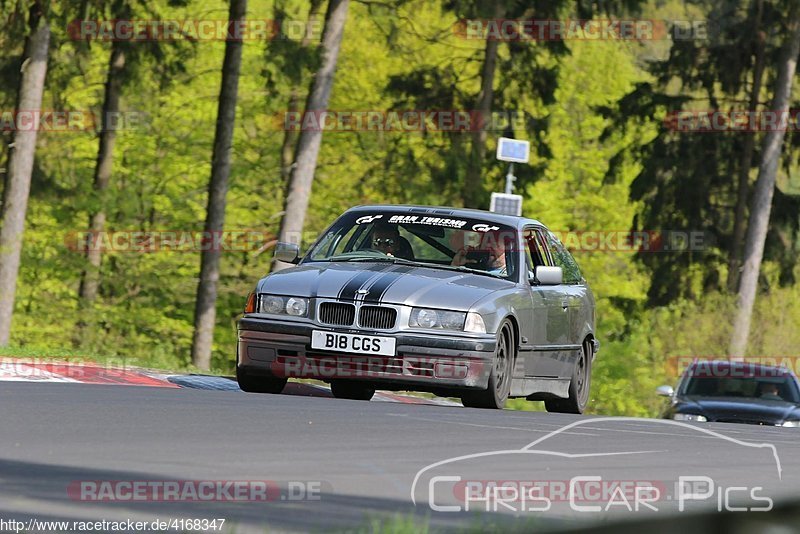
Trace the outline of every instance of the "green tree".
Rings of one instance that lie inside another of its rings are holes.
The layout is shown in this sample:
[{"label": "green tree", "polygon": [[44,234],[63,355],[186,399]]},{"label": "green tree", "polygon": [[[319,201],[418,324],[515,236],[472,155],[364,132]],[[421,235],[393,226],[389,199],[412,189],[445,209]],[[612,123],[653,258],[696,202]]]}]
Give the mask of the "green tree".
[{"label": "green tree", "polygon": [[[318,156],[323,134],[322,129],[306,128],[301,133],[298,143],[295,163],[287,190],[279,235],[280,241],[300,244],[317,164]],[[327,110],[328,103],[333,86],[335,73],[350,0],[329,0],[320,52],[320,65],[314,76],[313,84],[309,93],[304,113],[319,113]],[[274,270],[280,270],[289,266],[280,262],[275,262]]]},{"label": "green tree", "polygon": [[[785,132],[785,128],[777,128],[767,132],[764,138],[761,161],[751,208],[744,254],[744,264],[738,296],[738,307],[731,340],[730,355],[743,358],[746,350],[750,330],[752,314],[767,234],[778,168],[780,162]],[[800,47],[800,6],[793,3],[790,8],[787,26],[789,36],[782,52],[770,110],[779,113],[788,114],[792,89]]]},{"label": "green tree", "polygon": [[[222,68],[222,76],[212,161],[212,171],[208,189],[207,213],[204,234],[212,242],[201,254],[201,265],[195,309],[195,329],[192,347],[192,361],[199,369],[210,369],[214,327],[216,318],[217,286],[220,274],[220,257],[222,252],[218,246],[214,244],[214,236],[219,235],[224,229],[226,201],[231,164],[231,157],[243,43],[241,36],[229,36],[226,40],[225,56]],[[247,10],[247,0],[231,0],[228,22],[230,31],[238,24],[244,21]]]},{"label": "green tree", "polygon": [[[35,155],[38,125],[31,128],[15,129],[12,143],[9,151],[8,170],[3,192],[2,223],[0,230],[0,346],[6,346],[9,341],[25,225]],[[43,2],[35,1],[29,9],[28,22],[29,32],[19,67],[21,72],[15,112],[38,114],[41,107],[49,54],[50,32],[47,9]]]}]

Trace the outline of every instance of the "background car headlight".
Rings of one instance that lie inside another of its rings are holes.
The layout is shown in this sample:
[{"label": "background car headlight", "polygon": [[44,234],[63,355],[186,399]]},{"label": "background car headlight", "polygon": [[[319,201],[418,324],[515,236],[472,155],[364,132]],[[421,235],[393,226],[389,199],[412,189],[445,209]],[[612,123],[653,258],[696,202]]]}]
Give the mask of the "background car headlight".
[{"label": "background car headlight", "polygon": [[791,427],[800,428],[800,420],[787,420],[780,426],[785,427]]},{"label": "background car headlight", "polygon": [[299,297],[286,297],[274,295],[261,295],[259,309],[259,313],[278,314],[286,314],[294,316],[303,317],[307,316],[308,308],[308,299]]},{"label": "background car headlight", "polygon": [[673,415],[673,419],[679,421],[685,421],[706,422],[707,420],[706,416],[695,414],[689,414],[677,413]]},{"label": "background car headlight", "polygon": [[422,328],[452,330],[463,330],[467,314],[463,312],[458,312],[419,308],[414,308],[411,313],[409,322],[409,326]]}]

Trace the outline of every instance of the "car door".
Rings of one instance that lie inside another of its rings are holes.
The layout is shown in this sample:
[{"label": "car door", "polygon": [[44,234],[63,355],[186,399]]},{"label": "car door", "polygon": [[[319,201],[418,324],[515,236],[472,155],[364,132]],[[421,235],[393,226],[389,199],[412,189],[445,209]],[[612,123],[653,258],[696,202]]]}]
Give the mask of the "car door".
[{"label": "car door", "polygon": [[577,263],[564,246],[552,232],[547,231],[542,235],[546,240],[547,248],[552,258],[554,265],[561,267],[563,272],[563,284],[559,287],[559,299],[562,310],[566,316],[566,320],[563,326],[565,330],[562,334],[561,349],[562,357],[568,365],[569,375],[580,352],[586,321],[586,313],[590,311],[585,309],[588,299],[587,294],[588,290]]},{"label": "car door", "polygon": [[[563,364],[560,360],[559,345],[563,343],[567,326],[567,318],[559,306],[559,295],[558,286],[547,286],[528,283],[532,303],[529,322],[530,326],[529,350],[525,363],[525,375],[529,377],[556,377],[563,376]],[[547,253],[541,230],[534,227],[526,227],[523,231],[523,236],[529,280],[533,278],[534,267],[542,265],[551,266],[553,261]]]}]

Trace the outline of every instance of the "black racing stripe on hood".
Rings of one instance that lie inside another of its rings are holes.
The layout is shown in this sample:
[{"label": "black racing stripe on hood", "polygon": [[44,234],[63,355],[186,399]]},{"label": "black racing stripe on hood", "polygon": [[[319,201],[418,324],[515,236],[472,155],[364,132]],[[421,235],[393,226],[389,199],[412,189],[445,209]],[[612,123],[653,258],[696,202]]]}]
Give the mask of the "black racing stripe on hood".
[{"label": "black racing stripe on hood", "polygon": [[357,290],[363,287],[372,277],[376,276],[376,272],[380,272],[389,268],[391,266],[382,265],[378,266],[374,266],[358,273],[343,286],[338,295],[338,299],[343,300],[355,300]]},{"label": "black racing stripe on hood", "polygon": [[406,266],[399,266],[390,272],[386,273],[375,281],[369,288],[369,293],[365,296],[364,301],[366,303],[379,303],[385,295],[389,288],[401,278],[405,274],[414,270],[414,267]]}]

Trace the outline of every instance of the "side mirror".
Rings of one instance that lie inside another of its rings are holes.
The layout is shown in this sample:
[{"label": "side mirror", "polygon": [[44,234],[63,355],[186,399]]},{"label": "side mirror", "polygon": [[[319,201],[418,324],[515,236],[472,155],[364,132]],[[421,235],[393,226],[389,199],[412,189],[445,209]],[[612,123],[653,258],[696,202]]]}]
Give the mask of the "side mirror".
[{"label": "side mirror", "polygon": [[274,253],[275,259],[282,262],[293,264],[297,264],[299,261],[299,246],[291,243],[279,242],[276,246]]},{"label": "side mirror", "polygon": [[656,394],[660,396],[671,397],[674,395],[674,388],[668,385],[662,385],[656,389]]},{"label": "side mirror", "polygon": [[563,272],[561,267],[543,266],[537,266],[535,269],[533,282],[542,285],[558,285],[563,283]]}]

